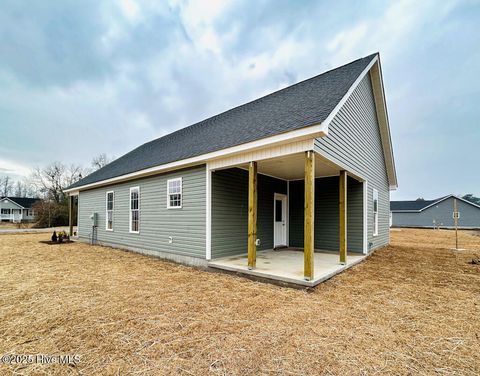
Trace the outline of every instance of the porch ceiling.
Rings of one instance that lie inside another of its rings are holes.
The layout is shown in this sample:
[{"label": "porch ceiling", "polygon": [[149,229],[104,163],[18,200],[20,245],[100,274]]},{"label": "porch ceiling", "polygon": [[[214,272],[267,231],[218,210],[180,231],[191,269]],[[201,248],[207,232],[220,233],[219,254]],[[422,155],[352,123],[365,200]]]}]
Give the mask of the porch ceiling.
[{"label": "porch ceiling", "polygon": [[[305,153],[297,153],[276,158],[261,160],[257,162],[258,169],[258,173],[268,175],[287,180],[296,180],[304,178],[304,167]],[[315,153],[315,176],[318,177],[332,176],[339,175],[341,168],[325,161],[322,157]],[[242,168],[248,169],[248,163],[240,166]]]}]

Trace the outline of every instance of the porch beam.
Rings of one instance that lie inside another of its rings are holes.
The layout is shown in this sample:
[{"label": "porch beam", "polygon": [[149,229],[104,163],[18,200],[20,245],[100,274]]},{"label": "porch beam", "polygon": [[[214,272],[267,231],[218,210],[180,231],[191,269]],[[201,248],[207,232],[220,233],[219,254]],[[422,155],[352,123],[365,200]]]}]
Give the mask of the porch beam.
[{"label": "porch beam", "polygon": [[73,210],[74,204],[73,200],[74,196],[69,196],[68,200],[69,204],[69,236],[73,236]]},{"label": "porch beam", "polygon": [[304,172],[305,178],[304,217],[304,280],[312,280],[314,277],[314,205],[315,199],[314,200],[315,183],[315,156],[313,151],[306,151],[305,156]]},{"label": "porch beam", "polygon": [[249,171],[248,194],[248,268],[251,270],[256,267],[256,251],[257,229],[257,162],[251,161],[249,164]]},{"label": "porch beam", "polygon": [[347,260],[347,173],[345,170],[341,170],[339,178],[339,216],[340,220],[339,227],[340,240],[339,238],[340,252],[340,264],[346,264]]}]

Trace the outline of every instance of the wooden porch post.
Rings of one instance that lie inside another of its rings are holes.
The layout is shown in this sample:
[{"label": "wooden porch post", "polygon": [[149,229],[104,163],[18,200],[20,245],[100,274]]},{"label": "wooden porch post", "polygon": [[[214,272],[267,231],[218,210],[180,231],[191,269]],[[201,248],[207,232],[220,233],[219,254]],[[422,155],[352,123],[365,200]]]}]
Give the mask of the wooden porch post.
[{"label": "wooden porch post", "polygon": [[69,236],[73,236],[73,206],[74,208],[73,197],[75,196],[69,196],[68,200],[69,204]]},{"label": "wooden porch post", "polygon": [[346,264],[347,258],[347,174],[345,170],[340,171],[339,184],[339,215],[340,221],[339,226],[340,232],[339,230],[340,236],[339,242],[340,248],[340,264]]},{"label": "wooden porch post", "polygon": [[248,195],[248,268],[251,270],[256,267],[256,251],[257,229],[257,162],[251,161],[249,165],[249,172]]},{"label": "wooden porch post", "polygon": [[314,201],[315,203],[314,195],[315,187],[314,189],[315,181],[315,157],[313,151],[307,151],[305,154],[305,188],[304,211],[304,280],[312,280],[314,277]]}]

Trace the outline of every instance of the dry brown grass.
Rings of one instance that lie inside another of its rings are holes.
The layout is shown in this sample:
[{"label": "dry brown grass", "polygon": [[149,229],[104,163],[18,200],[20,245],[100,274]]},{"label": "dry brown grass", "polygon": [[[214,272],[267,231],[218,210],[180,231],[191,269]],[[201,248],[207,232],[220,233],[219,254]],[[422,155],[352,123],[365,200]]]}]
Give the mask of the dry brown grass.
[{"label": "dry brown grass", "polygon": [[19,374],[209,374],[414,374],[480,374],[480,266],[466,263],[472,254],[480,253],[480,237],[461,232],[461,246],[470,250],[459,253],[452,252],[453,235],[451,231],[405,230],[392,232],[392,246],[377,252],[366,261],[310,291],[290,289],[248,280],[235,276],[206,272],[140,255],[107,248],[77,244],[50,246],[37,243],[47,235],[0,235],[0,353],[29,354],[79,354],[82,358],[76,367],[54,365],[0,366],[0,373],[16,370]]},{"label": "dry brown grass", "polygon": [[28,223],[24,222],[20,223],[4,222],[0,221],[0,230],[6,229],[10,230],[11,229],[26,229],[31,228],[35,225],[32,223]]}]

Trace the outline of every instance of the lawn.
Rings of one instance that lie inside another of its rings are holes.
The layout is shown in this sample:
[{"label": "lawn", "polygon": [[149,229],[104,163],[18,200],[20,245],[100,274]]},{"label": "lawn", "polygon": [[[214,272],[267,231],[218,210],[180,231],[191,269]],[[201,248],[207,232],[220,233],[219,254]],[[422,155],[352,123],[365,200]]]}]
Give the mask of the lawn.
[{"label": "lawn", "polygon": [[6,229],[4,230],[17,229],[25,229],[32,228],[34,224],[32,223],[24,223],[26,222],[18,223],[6,222],[0,221],[0,230]]},{"label": "lawn", "polygon": [[480,236],[467,232],[460,232],[460,246],[467,251],[455,252],[450,249],[454,244],[454,231],[403,230],[392,232],[392,245],[377,252],[362,263],[311,290],[300,290],[252,281],[240,277],[196,269],[129,252],[77,243],[51,246],[39,243],[48,234],[0,235],[0,354],[80,355],[80,361],[74,366],[40,364],[0,366],[0,372],[66,374],[227,374],[231,375],[286,374],[455,374],[480,374],[480,265],[469,264],[476,253],[480,255]]}]

